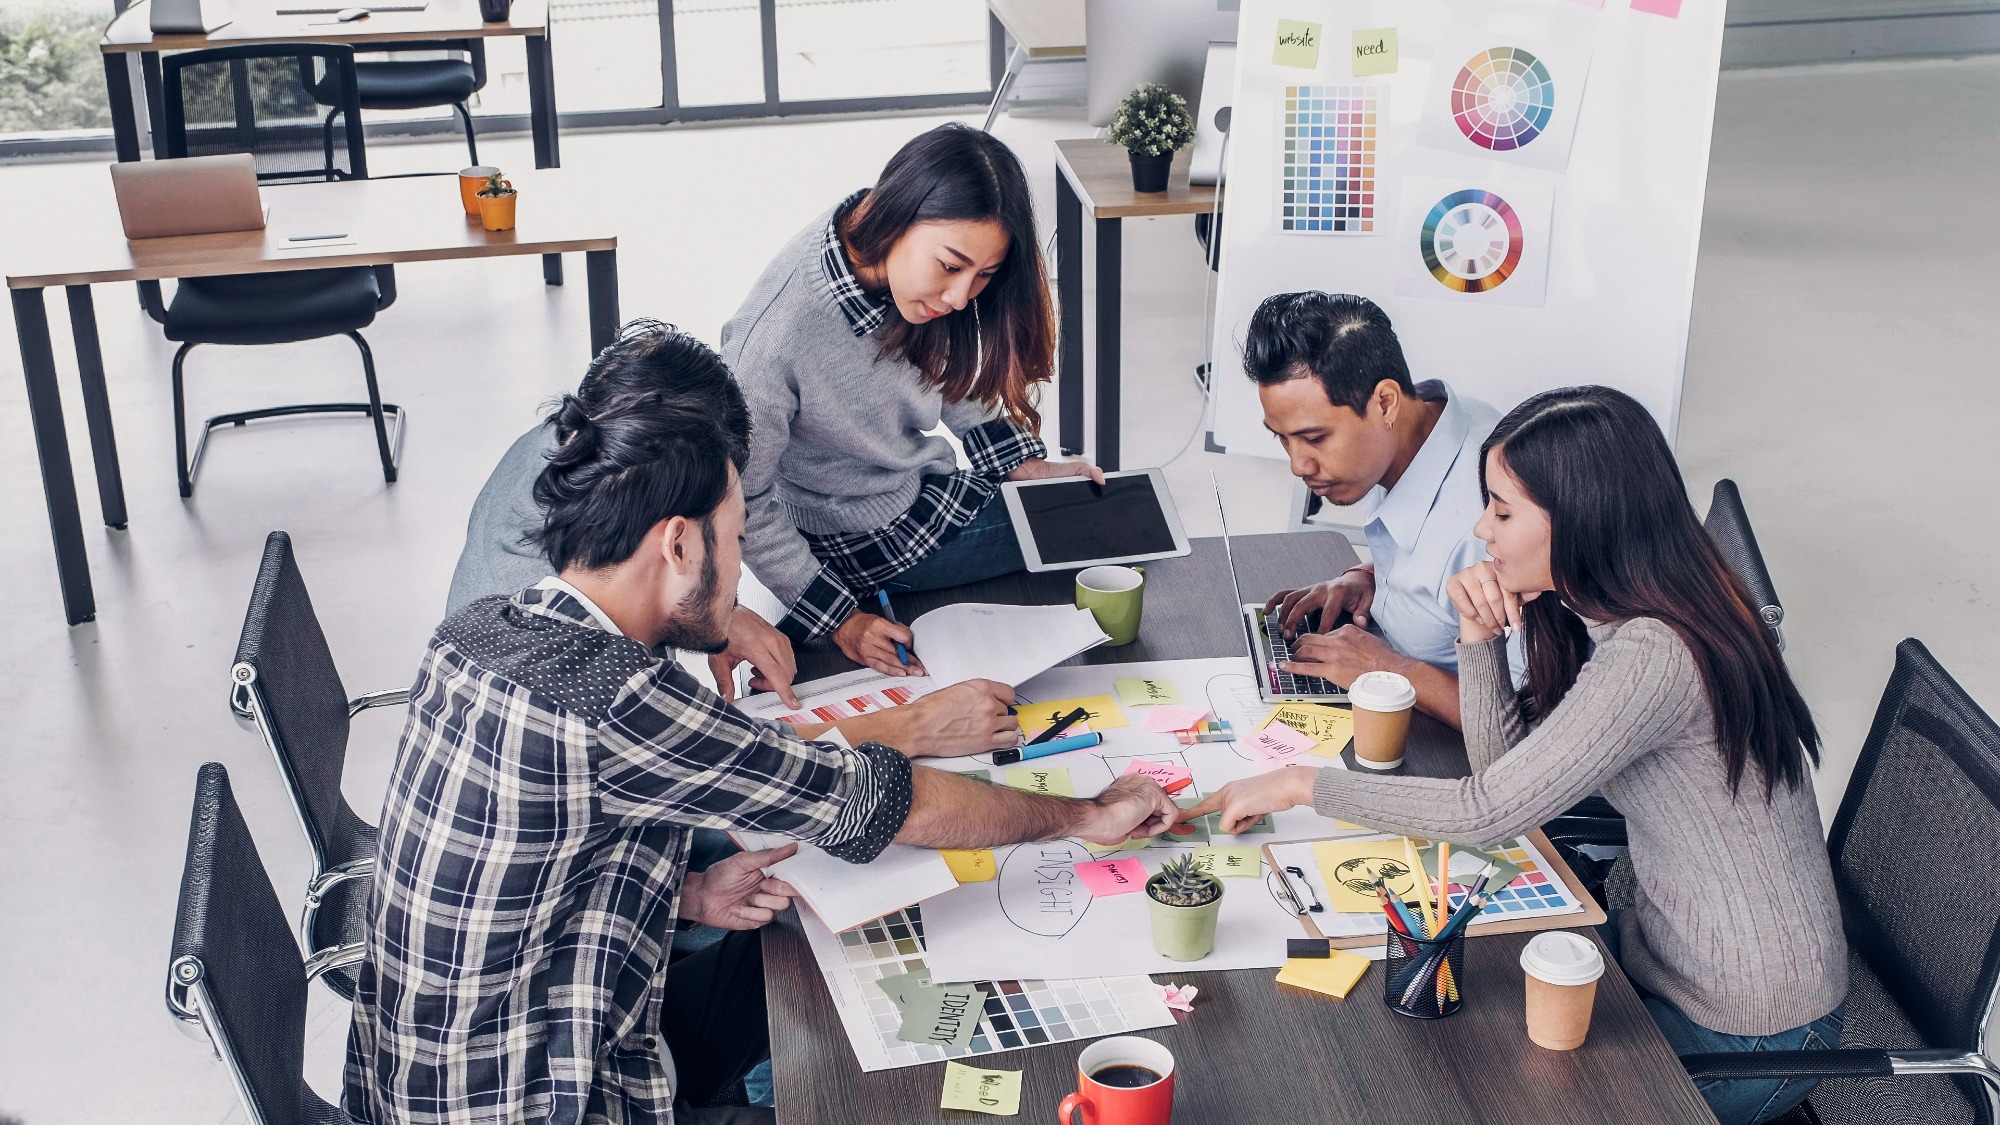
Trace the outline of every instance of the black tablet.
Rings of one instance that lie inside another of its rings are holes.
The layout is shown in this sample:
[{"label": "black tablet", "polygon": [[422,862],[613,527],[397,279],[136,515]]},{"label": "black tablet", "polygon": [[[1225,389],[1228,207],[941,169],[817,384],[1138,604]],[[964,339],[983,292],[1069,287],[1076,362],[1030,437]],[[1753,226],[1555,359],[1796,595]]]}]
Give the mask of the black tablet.
[{"label": "black tablet", "polygon": [[1017,535],[1028,571],[1035,572],[1076,569],[1094,565],[1128,563],[1188,555],[1190,548],[1160,469],[1147,469],[1108,473],[1102,487],[1083,477],[1005,483],[1001,492]]}]

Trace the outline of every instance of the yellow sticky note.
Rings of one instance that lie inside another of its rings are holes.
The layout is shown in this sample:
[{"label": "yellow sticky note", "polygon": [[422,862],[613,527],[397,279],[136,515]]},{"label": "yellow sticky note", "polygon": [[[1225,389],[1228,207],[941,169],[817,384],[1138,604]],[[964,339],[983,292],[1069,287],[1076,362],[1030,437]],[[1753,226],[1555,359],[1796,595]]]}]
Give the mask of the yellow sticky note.
[{"label": "yellow sticky note", "polygon": [[1293,703],[1276,707],[1260,725],[1259,730],[1274,723],[1289,727],[1315,740],[1318,744],[1309,752],[1335,758],[1352,738],[1353,722],[1351,709],[1317,704]]},{"label": "yellow sticky note", "polygon": [[1280,19],[1277,26],[1276,40],[1272,60],[1277,65],[1313,69],[1318,67],[1323,26],[1318,23]]},{"label": "yellow sticky note", "polygon": [[1032,792],[1069,797],[1075,796],[1068,769],[1061,767],[1016,766],[1005,770],[1004,776],[1007,786]]},{"label": "yellow sticky note", "polygon": [[1023,733],[1029,735],[1037,734],[1051,727],[1057,721],[1079,707],[1088,712],[1082,721],[1089,724],[1089,729],[1096,731],[1128,726],[1129,721],[1111,694],[1045,702],[1025,703],[1017,705],[1017,722]]},{"label": "yellow sticky note", "polygon": [[1371,887],[1379,875],[1392,895],[1404,900],[1418,896],[1419,877],[1428,890],[1428,878],[1412,870],[1402,836],[1385,839],[1362,841],[1323,841],[1313,844],[1316,861],[1329,896],[1328,909],[1345,913],[1380,913],[1383,906]]},{"label": "yellow sticky note", "polygon": [[1256,877],[1262,873],[1262,854],[1259,848],[1248,846],[1219,846],[1199,848],[1192,854],[1195,866],[1222,877]]},{"label": "yellow sticky note", "polygon": [[1275,978],[1277,983],[1308,990],[1343,999],[1366,972],[1371,963],[1368,958],[1346,950],[1336,948],[1331,950],[1329,958],[1300,958],[1288,959]]},{"label": "yellow sticky note", "polygon": [[1357,77],[1396,73],[1398,69],[1399,57],[1397,28],[1352,31],[1352,74]]},{"label": "yellow sticky note", "polygon": [[983,1070],[955,1062],[946,1062],[941,1108],[968,1111],[1000,1116],[1018,1116],[1021,1091],[1021,1071]]},{"label": "yellow sticky note", "polygon": [[1114,681],[1114,688],[1120,703],[1126,706],[1171,705],[1178,704],[1180,700],[1177,690],[1171,680],[1151,678],[1121,678]]},{"label": "yellow sticky note", "polygon": [[960,884],[993,880],[997,873],[997,865],[992,851],[987,849],[971,850],[943,850],[939,852]]}]

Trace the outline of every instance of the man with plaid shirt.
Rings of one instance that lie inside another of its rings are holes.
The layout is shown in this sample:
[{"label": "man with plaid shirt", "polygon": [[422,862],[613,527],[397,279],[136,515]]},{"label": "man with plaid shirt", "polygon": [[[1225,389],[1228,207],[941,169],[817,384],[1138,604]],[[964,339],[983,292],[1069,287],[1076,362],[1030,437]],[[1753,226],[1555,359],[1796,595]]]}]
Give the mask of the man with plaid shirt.
[{"label": "man with plaid shirt", "polygon": [[[376,872],[348,1051],[345,1107],[357,1120],[376,1123],[603,1122],[607,1125],[770,1121],[768,1110],[707,1107],[768,1053],[757,930],[796,893],[763,870],[797,847],[737,854],[696,875],[685,871],[691,829],[737,829],[796,837],[850,862],[868,862],[891,842],[959,849],[1073,835],[1104,843],[1160,832],[1178,811],[1151,780],[1128,776],[1088,801],[986,786],[951,773],[912,766],[901,752],[871,741],[852,749],[742,717],[655,648],[720,651],[734,602],[746,510],[727,442],[711,419],[643,395],[589,417],[572,397],[559,412],[570,439],[553,452],[535,494],[546,515],[539,541],[559,573],[511,596],[479,599],[440,625],[421,665],[380,824]],[[738,932],[669,968],[666,955],[678,918]]]}]

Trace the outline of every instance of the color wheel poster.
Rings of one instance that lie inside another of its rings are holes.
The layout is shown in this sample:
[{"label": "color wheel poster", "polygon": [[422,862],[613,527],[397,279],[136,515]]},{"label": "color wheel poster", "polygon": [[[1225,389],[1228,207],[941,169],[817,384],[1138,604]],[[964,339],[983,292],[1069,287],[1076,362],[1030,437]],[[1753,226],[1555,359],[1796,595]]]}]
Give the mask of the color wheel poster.
[{"label": "color wheel poster", "polygon": [[1553,189],[1550,185],[1488,175],[1452,178],[1408,177],[1401,183],[1401,209],[1394,236],[1400,241],[1396,291],[1404,296],[1538,307],[1544,303],[1552,232]]},{"label": "color wheel poster", "polygon": [[1551,33],[1534,37],[1463,31],[1446,36],[1433,61],[1425,112],[1419,126],[1418,143],[1432,149],[1558,172],[1567,169],[1592,55],[1586,41]]}]

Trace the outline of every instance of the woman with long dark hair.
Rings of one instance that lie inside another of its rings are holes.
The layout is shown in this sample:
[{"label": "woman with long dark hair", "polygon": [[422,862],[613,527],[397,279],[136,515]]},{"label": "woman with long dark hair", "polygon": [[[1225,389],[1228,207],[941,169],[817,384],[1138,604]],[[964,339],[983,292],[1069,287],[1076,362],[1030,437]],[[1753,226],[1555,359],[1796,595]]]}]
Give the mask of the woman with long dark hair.
[{"label": "woman with long dark hair", "polygon": [[[1813,721],[1744,589],[1700,526],[1664,436],[1640,403],[1609,387],[1580,387],[1542,393],[1503,417],[1481,450],[1486,509],[1476,529],[1493,557],[1454,577],[1451,592],[1460,614],[1460,694],[1471,777],[1453,780],[1291,768],[1230,784],[1185,815],[1220,811],[1225,832],[1296,804],[1385,831],[1478,844],[1500,842],[1532,829],[1598,790],[1627,817],[1637,897],[1605,930],[1606,939],[1677,1053],[1837,1047],[1846,988],[1846,949],[1809,770],[1819,745]],[[1724,1124],[1769,1120],[1802,1101],[1812,1082],[1705,1082],[1701,1092]],[[1518,691],[1508,673],[1504,633],[1525,629],[1528,676]]]},{"label": "woman with long dark hair", "polygon": [[[749,512],[744,561],[788,609],[779,626],[796,641],[830,635],[849,658],[892,674],[921,673],[920,663],[904,665],[896,649],[912,640],[907,628],[859,607],[878,590],[930,589],[1020,570],[1023,558],[1003,506],[993,502],[1001,481],[1102,473],[1084,462],[1048,462],[1032,390],[1052,374],[1055,329],[1026,179],[1015,155],[985,131],[949,123],[914,138],[889,161],[875,187],[851,194],[795,237],[769,266],[722,335],[722,353],[743,389],[752,414],[751,456],[742,477]],[[933,432],[941,423],[961,440],[971,468],[958,470],[952,444]]]}]

